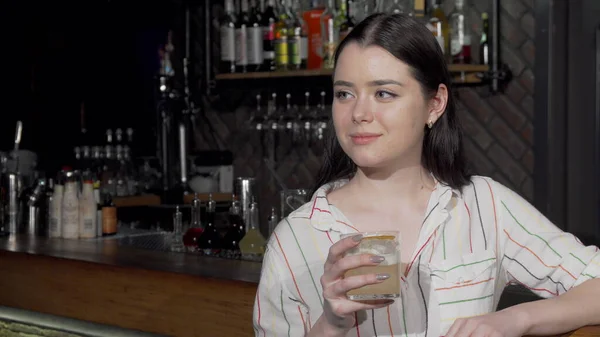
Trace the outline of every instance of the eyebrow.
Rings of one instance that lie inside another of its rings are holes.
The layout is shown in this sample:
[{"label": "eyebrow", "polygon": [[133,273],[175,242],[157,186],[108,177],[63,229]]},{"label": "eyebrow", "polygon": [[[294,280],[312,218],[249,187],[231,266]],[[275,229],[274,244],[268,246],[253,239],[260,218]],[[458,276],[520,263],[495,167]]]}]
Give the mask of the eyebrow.
[{"label": "eyebrow", "polygon": [[[394,80],[388,79],[384,79],[380,80],[377,80],[371,81],[366,84],[369,86],[379,86],[392,84],[400,86],[403,86],[403,83]],[[340,80],[338,80],[334,82],[333,86],[339,86],[354,87],[354,84],[351,82]]]}]

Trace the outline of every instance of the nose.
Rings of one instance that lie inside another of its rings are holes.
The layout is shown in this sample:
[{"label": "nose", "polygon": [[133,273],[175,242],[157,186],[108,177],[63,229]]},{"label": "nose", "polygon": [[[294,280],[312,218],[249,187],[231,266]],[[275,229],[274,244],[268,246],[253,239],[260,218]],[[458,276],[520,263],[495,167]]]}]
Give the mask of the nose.
[{"label": "nose", "polygon": [[370,101],[365,97],[356,100],[356,103],[353,108],[352,115],[352,121],[357,124],[364,123],[369,123],[373,121],[374,117],[373,111],[373,107]]}]

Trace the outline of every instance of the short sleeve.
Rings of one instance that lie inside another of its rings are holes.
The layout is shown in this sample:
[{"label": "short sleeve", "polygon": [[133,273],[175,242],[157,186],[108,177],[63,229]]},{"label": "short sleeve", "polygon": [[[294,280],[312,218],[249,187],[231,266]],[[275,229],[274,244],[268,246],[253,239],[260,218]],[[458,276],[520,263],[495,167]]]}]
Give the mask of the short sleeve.
[{"label": "short sleeve", "polygon": [[271,240],[268,246],[264,257],[260,280],[254,306],[253,319],[254,330],[257,337],[286,336],[294,337],[299,336],[304,336],[307,330],[306,319],[308,316],[307,307],[290,291],[286,285],[286,275],[289,275],[284,258],[281,252]]},{"label": "short sleeve", "polygon": [[570,233],[563,231],[552,223],[532,205],[514,192],[496,182],[496,193],[498,197],[497,210],[499,214],[500,224],[498,236],[503,252],[502,267],[510,283],[523,285],[538,295],[545,298],[557,296],[586,281],[600,276],[600,253],[598,247],[583,245],[580,240]]}]

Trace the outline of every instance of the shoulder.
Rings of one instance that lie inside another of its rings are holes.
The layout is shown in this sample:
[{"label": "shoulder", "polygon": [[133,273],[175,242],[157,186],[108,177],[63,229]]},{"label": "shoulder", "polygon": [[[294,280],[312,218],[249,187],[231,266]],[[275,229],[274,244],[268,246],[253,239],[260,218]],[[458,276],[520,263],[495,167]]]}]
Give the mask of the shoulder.
[{"label": "shoulder", "polygon": [[290,241],[294,241],[305,236],[307,231],[312,230],[311,221],[311,217],[314,201],[310,201],[305,203],[280,221],[275,228],[269,240],[269,245],[273,248],[279,248],[278,245],[285,245],[290,243]]},{"label": "shoulder", "polygon": [[472,176],[468,185],[463,188],[462,193],[465,198],[489,198],[494,200],[495,203],[506,199],[510,199],[516,197],[521,198],[514,191],[490,177],[484,176]]}]

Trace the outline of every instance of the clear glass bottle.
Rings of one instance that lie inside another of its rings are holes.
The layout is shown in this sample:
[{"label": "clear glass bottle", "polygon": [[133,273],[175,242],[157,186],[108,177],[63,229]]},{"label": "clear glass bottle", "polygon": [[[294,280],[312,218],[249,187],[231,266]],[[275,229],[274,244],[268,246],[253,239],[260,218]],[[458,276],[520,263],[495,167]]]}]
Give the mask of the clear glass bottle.
[{"label": "clear glass bottle", "polygon": [[432,32],[439,44],[443,52],[446,56],[450,54],[449,48],[450,42],[450,32],[448,20],[441,6],[441,0],[434,0],[433,4],[431,8],[431,13],[430,17],[428,21],[428,27]]},{"label": "clear glass bottle", "polygon": [[320,17],[322,45],[322,56],[323,60],[322,67],[325,69],[334,69],[334,62],[335,50],[339,41],[339,31],[335,24],[336,11],[335,8],[334,0],[328,0],[328,3]]},{"label": "clear glass bottle", "polygon": [[293,15],[294,19],[294,32],[297,36],[299,27],[300,43],[299,47],[300,61],[300,66],[295,69],[306,69],[307,67],[308,54],[309,50],[308,33],[308,27],[306,22],[304,19],[304,11],[305,9],[301,1],[302,0],[292,0],[292,6],[291,11]]},{"label": "clear glass bottle", "polygon": [[187,251],[192,252],[196,252],[198,248],[198,241],[204,230],[201,221],[201,202],[199,198],[197,192],[192,200],[191,207],[191,224],[183,238],[185,247]]},{"label": "clear glass bottle", "polygon": [[250,224],[249,229],[244,237],[239,244],[242,255],[242,259],[253,261],[262,261],[266,246],[266,240],[260,232],[259,229],[259,211],[257,202],[253,201],[250,205],[249,214],[250,212]]},{"label": "clear glass bottle", "polygon": [[183,230],[182,213],[177,205],[175,212],[173,216],[173,235],[170,248],[171,252],[185,252],[185,247],[183,241]]},{"label": "clear glass bottle", "polygon": [[450,18],[450,50],[452,61],[452,63],[463,64],[467,64],[471,63],[471,38],[470,29],[465,9],[465,0],[455,0],[455,11]]}]

